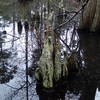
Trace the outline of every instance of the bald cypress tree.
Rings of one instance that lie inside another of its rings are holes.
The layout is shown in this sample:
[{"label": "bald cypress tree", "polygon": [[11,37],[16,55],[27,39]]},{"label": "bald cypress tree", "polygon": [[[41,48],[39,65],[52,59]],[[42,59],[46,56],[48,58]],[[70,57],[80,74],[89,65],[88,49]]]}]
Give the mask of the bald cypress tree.
[{"label": "bald cypress tree", "polygon": [[100,0],[89,0],[87,6],[85,7],[82,15],[80,21],[79,29],[85,29],[91,31],[95,31],[93,32],[98,31],[100,30]]}]

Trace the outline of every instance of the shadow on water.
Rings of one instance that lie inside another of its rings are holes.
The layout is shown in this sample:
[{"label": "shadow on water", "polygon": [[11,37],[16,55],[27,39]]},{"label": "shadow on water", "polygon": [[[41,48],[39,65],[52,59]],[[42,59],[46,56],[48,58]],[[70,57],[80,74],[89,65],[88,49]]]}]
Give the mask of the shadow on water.
[{"label": "shadow on water", "polygon": [[75,76],[74,77],[70,76],[68,78],[66,81],[60,84],[56,87],[48,91],[48,89],[45,89],[38,84],[37,83],[37,88],[36,88],[38,96],[39,96],[39,100],[95,100],[95,98],[97,87],[99,90],[100,82],[100,69],[99,65],[100,57],[100,41],[99,34],[91,33],[86,33],[86,31],[84,35],[84,33],[79,33],[80,41],[80,47],[81,49],[84,62],[84,65],[83,65],[81,70],[80,73],[79,73]]}]

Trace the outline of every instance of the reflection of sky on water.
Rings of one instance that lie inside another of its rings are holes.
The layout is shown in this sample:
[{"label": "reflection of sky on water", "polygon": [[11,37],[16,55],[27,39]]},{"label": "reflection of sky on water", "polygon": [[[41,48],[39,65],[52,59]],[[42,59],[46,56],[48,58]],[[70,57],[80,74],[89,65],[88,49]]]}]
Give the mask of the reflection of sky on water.
[{"label": "reflection of sky on water", "polygon": [[80,95],[76,95],[71,93],[70,95],[66,94],[65,96],[66,100],[78,100],[80,97]]},{"label": "reflection of sky on water", "polygon": [[[14,37],[15,41],[17,36],[18,39],[19,38],[21,38],[16,41],[14,42],[14,46],[12,50],[12,51],[17,52],[17,56],[14,57],[16,58],[10,59],[9,58],[9,63],[13,63],[18,65],[18,72],[14,75],[14,79],[10,80],[10,82],[6,84],[0,84],[0,100],[5,100],[5,98],[10,96],[13,93],[14,89],[10,88],[12,87],[7,86],[7,84],[13,87],[19,88],[19,87],[25,83],[25,33],[24,28],[22,34],[21,36],[20,36],[17,31],[17,27],[15,27],[15,37],[16,35],[15,39]],[[11,41],[2,45],[5,47],[3,48],[7,49],[12,47],[12,41],[13,37],[10,35],[13,35],[13,30],[12,32],[13,26],[13,24],[10,24],[9,27],[5,27],[5,31],[6,30],[8,34],[7,35],[6,41]],[[35,44],[32,44],[31,44],[32,42],[30,36],[30,32],[29,34],[29,67],[31,63],[31,61],[32,45],[33,45],[33,48],[35,48]],[[25,88],[23,91],[19,92],[19,94],[12,99],[14,100],[25,100]],[[36,88],[35,82],[34,84],[31,88],[29,92],[30,94],[30,96],[33,92],[34,90],[35,92],[34,94],[36,95],[33,95],[33,99],[35,100],[39,100],[38,95],[37,97],[36,92],[35,88]],[[69,98],[71,99],[69,100],[77,100],[79,99],[79,95],[77,96],[76,96],[73,94],[68,95],[66,94],[65,96],[66,100]],[[95,100],[100,100],[100,92],[98,90],[97,88]],[[70,40],[70,36],[73,29],[71,29],[68,33],[68,35],[67,40],[69,46]],[[64,39],[65,39],[65,36],[60,37]],[[33,38],[34,43],[36,43],[36,42]],[[2,28],[0,29],[1,31],[2,29]],[[66,34],[66,29],[65,32]],[[30,82],[30,79],[29,80]]]},{"label": "reflection of sky on water", "polygon": [[99,92],[97,87],[97,89],[95,99],[96,100],[100,100],[100,90]]},{"label": "reflection of sky on water", "polygon": [[[21,36],[20,36],[17,31],[17,27],[15,27],[15,36],[13,39],[12,34],[13,36],[13,24],[8,25],[10,26],[4,28],[0,28],[1,31],[6,30],[7,32],[7,36],[5,40],[5,44],[4,42],[3,47],[4,49],[8,49],[11,50],[14,55],[11,56],[13,57],[9,59],[8,62],[12,64],[16,64],[18,67],[18,72],[15,74],[13,79],[11,80],[6,84],[0,84],[0,100],[4,100],[9,97],[10,99],[9,95],[10,96],[13,92],[14,91],[16,90],[8,86],[16,87],[14,88],[20,88],[22,84],[23,85],[25,82],[25,33],[24,28],[22,34]],[[32,50],[31,43],[32,41],[30,39],[30,32],[29,35],[29,67],[31,63],[31,56]],[[23,97],[25,97],[26,94],[17,94],[21,96],[19,96],[16,96],[12,99],[15,100],[22,100],[21,97],[22,96]],[[12,41],[14,38],[14,43],[14,47],[12,47]],[[14,25],[17,26],[17,23]],[[33,44],[33,48],[34,46],[35,44]],[[34,85],[33,88],[34,89],[35,89]],[[25,100],[25,99],[26,98],[22,99]],[[24,91],[25,93],[25,88]],[[35,43],[35,39],[34,42]],[[2,24],[2,21],[1,22]]]}]

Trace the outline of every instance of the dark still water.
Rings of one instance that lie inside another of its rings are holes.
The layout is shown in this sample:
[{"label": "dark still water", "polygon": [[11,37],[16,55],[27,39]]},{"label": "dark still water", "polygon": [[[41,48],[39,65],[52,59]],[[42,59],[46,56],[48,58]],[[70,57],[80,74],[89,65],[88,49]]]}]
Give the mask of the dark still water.
[{"label": "dark still water", "polygon": [[66,81],[61,84],[59,84],[59,86],[54,88],[54,89],[49,90],[45,89],[42,89],[38,84],[37,87],[37,94],[39,95],[39,99],[42,100],[99,100],[100,98],[100,92],[99,94],[100,88],[100,63],[99,65],[100,59],[100,38],[98,33],[94,33],[84,32],[85,33],[81,32],[83,33],[79,33],[80,41],[80,51],[82,54],[82,60],[84,60],[82,66],[80,67],[82,67],[80,71],[77,75],[73,76],[69,76],[69,77]]},{"label": "dark still water", "polygon": [[[62,15],[62,11],[60,8],[59,12],[57,7],[53,5],[55,3],[50,2],[50,5],[43,0],[33,2],[29,3],[29,2],[25,3],[17,2],[22,0],[0,0],[0,100],[26,100],[26,71],[25,48],[25,34],[27,31],[28,35],[28,67],[34,66],[32,64],[36,62],[38,60],[39,52],[33,52],[38,49],[40,41],[39,42],[37,36],[42,37],[41,39],[41,43],[44,37],[44,31],[49,28],[47,27],[53,28],[57,25],[61,24],[66,18],[69,19],[70,15],[68,16],[60,16],[60,17],[55,14],[59,14]],[[28,76],[29,85],[28,90],[29,96],[29,100],[100,100],[100,38],[98,33],[94,33],[84,32],[82,33],[78,33],[80,41],[78,42],[80,43],[79,48],[79,53],[82,57],[79,57],[80,63],[80,69],[78,73],[74,75],[74,74],[69,76],[66,80],[67,81],[60,81],[58,85],[53,88],[49,89],[46,89],[36,82],[34,75],[33,76],[34,72],[35,66],[32,71],[33,72],[32,77]],[[65,39],[67,37],[67,43],[70,40],[73,28],[69,29],[68,29],[70,25],[69,24],[67,28],[66,25],[62,31],[60,28],[60,32],[65,36],[61,36]],[[29,27],[25,30],[25,25],[23,24],[27,21],[29,23]],[[71,23],[71,27],[73,27],[73,23]],[[59,19],[56,19],[56,15],[58,18]],[[56,4],[59,5],[59,2]],[[65,35],[66,33],[67,35],[66,37]]]},{"label": "dark still water", "polygon": [[[99,91],[100,86],[99,88],[100,84],[100,69],[99,65],[100,57],[100,45],[99,32],[95,33],[84,32],[82,35],[81,33],[79,34],[80,38],[80,42],[81,42],[80,44],[84,57],[83,56],[85,63],[85,65],[83,65],[87,68],[83,71],[86,71],[84,72],[85,76],[86,84],[83,91],[83,98],[85,97],[86,100],[95,100],[94,99],[96,92],[97,87]],[[87,99],[86,98],[87,96]]]}]

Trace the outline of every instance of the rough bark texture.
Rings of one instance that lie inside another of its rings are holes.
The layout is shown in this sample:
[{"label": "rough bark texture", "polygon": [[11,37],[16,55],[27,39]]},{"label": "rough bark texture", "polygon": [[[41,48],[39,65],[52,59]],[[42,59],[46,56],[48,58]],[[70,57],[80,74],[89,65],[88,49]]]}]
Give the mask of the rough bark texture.
[{"label": "rough bark texture", "polygon": [[96,31],[100,30],[100,0],[89,0],[87,5],[84,9],[83,13],[81,17],[79,28],[79,29],[83,29],[91,31]]},{"label": "rough bark texture", "polygon": [[[42,56],[41,56],[39,61],[38,64],[39,67],[38,68],[36,71],[35,75],[37,79],[37,80],[41,80],[42,81],[42,85],[47,88],[53,87],[55,82],[59,81],[62,77],[64,77],[68,75],[67,64],[67,59],[65,56],[62,60],[61,57],[61,45],[59,41],[56,43],[55,48],[56,50],[54,51],[54,43],[55,45],[54,41],[54,37],[51,35],[49,35],[48,38],[45,39],[44,43],[44,47],[42,52]],[[54,52],[55,57],[53,55]]]}]

